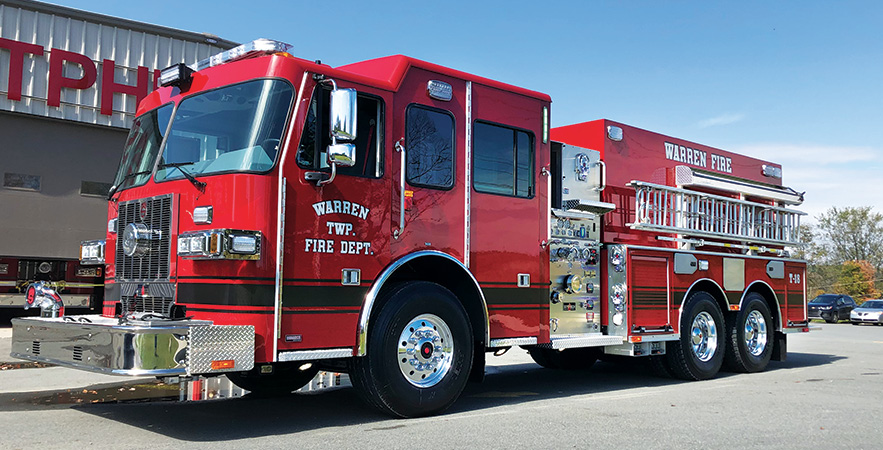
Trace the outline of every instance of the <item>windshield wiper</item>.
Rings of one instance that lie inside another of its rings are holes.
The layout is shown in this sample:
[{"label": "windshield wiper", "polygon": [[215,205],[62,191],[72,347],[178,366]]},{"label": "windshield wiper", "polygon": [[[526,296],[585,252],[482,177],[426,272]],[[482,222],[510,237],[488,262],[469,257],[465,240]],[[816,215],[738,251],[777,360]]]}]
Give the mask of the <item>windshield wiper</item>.
[{"label": "windshield wiper", "polygon": [[158,169],[171,167],[176,168],[198,189],[202,191],[206,187],[206,183],[198,180],[188,171],[184,170],[182,166],[194,164],[195,162],[185,162],[167,163],[163,163],[158,165]]},{"label": "windshield wiper", "polygon": [[109,191],[107,196],[107,200],[111,200],[113,196],[122,184],[127,180],[136,176],[141,175],[148,175],[152,172],[148,170],[138,171],[126,174],[122,179],[119,184],[112,186]]}]

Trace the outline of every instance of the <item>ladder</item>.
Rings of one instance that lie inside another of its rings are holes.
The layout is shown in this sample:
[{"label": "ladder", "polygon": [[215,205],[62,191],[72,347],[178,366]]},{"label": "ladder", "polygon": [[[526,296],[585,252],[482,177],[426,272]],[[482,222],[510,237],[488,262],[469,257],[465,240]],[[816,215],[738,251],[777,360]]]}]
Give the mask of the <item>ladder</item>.
[{"label": "ladder", "polygon": [[718,239],[732,240],[756,244],[791,246],[801,246],[798,234],[800,218],[805,213],[791,209],[640,181],[633,181],[628,184],[636,189],[636,215],[634,223],[628,224],[632,229],[652,231]]}]

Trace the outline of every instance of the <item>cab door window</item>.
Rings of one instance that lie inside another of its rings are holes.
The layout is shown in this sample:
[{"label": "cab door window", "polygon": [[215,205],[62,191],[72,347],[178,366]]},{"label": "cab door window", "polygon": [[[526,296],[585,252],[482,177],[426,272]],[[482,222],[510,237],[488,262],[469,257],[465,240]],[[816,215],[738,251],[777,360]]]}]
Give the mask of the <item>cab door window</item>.
[{"label": "cab door window", "polygon": [[449,112],[415,104],[408,107],[406,117],[406,149],[407,154],[406,169],[407,180],[411,185],[442,189],[452,189],[454,181],[454,118]]},{"label": "cab door window", "polygon": [[[378,178],[382,176],[382,159],[383,111],[383,102],[379,98],[359,93],[357,100],[357,138],[353,143],[356,148],[356,162],[353,167],[337,167],[337,174],[370,178]],[[327,148],[331,143],[329,120],[330,102],[330,88],[320,86],[315,89],[307,114],[297,154],[298,165],[303,168],[330,171],[327,159]]]}]

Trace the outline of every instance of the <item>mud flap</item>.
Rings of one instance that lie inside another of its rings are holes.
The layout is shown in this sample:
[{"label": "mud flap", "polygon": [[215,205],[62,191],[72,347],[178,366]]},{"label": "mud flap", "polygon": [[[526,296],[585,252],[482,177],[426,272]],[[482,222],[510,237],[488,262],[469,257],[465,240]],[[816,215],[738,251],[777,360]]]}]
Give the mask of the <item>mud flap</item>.
[{"label": "mud flap", "polygon": [[777,331],[775,333],[772,353],[771,360],[778,361],[786,361],[787,353],[787,334]]},{"label": "mud flap", "polygon": [[475,347],[471,371],[469,375],[469,381],[480,383],[484,381],[485,375],[486,357],[484,344],[476,341]]}]

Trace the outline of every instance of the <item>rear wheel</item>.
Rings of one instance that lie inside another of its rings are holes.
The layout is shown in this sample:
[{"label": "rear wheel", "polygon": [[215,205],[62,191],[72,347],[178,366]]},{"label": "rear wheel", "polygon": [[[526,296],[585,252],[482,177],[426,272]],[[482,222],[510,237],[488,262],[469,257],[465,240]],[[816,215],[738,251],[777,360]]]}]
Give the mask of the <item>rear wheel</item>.
[{"label": "rear wheel", "polygon": [[702,380],[714,377],[720,369],[723,361],[725,343],[723,338],[724,324],[721,312],[714,298],[706,292],[700,291],[691,295],[684,307],[680,325],[680,337],[678,341],[673,341],[668,343],[666,354],[668,365],[675,376],[688,380]]},{"label": "rear wheel", "polygon": [[440,413],[452,405],[465,387],[472,363],[474,342],[471,327],[463,307],[450,291],[438,284],[427,282],[407,282],[394,287],[384,296],[382,306],[378,314],[372,318],[367,338],[367,355],[353,359],[350,375],[354,386],[365,401],[384,412],[399,417],[416,417]]},{"label": "rear wheel", "polygon": [[725,355],[725,361],[729,369],[740,372],[758,372],[764,370],[770,361],[772,354],[772,342],[773,324],[769,308],[761,295],[757,293],[751,293],[746,297],[745,304],[735,316],[734,320],[727,324],[728,344]]},{"label": "rear wheel", "polygon": [[232,372],[226,374],[227,378],[237,386],[247,390],[258,396],[275,396],[288,394],[302,387],[312,380],[318,372],[318,368],[305,364],[298,365],[274,366],[272,373],[261,373],[259,366],[247,372]]},{"label": "rear wheel", "polygon": [[575,370],[583,370],[588,369],[593,365],[600,355],[600,348],[579,348],[559,350],[545,348],[533,347],[528,350],[533,360],[542,367],[552,369]]}]

